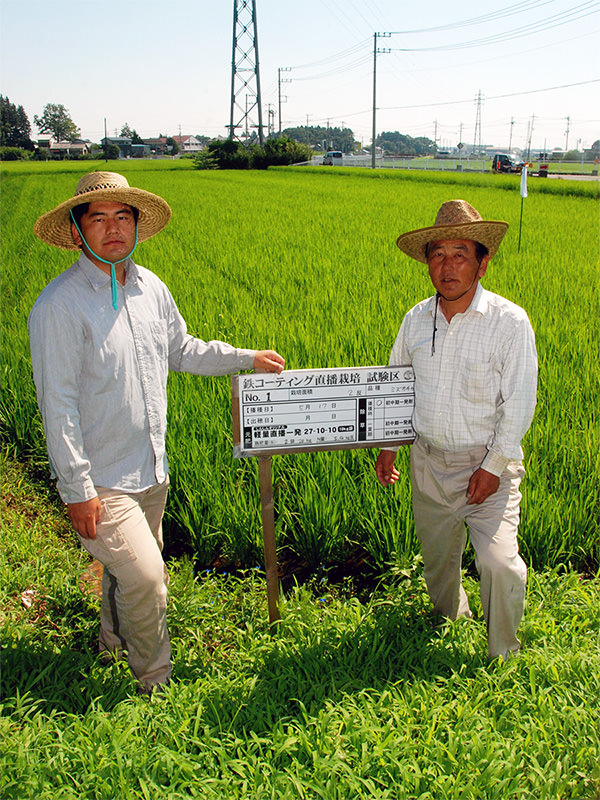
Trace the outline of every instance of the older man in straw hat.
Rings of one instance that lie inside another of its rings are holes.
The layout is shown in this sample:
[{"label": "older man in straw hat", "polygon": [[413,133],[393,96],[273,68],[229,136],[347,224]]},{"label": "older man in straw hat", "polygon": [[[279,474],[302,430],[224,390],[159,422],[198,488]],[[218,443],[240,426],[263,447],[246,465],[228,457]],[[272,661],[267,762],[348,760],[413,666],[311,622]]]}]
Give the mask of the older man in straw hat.
[{"label": "older man in straw hat", "polygon": [[[398,248],[415,260],[427,264],[436,295],[418,304],[406,314],[391,353],[390,364],[412,364],[415,375],[415,405],[413,423],[417,436],[411,450],[411,481],[416,532],[422,547],[425,579],[436,613],[453,619],[472,616],[461,580],[461,559],[466,541],[465,522],[474,548],[480,579],[481,600],[487,626],[489,656],[506,659],[520,648],[517,631],[523,613],[527,570],[519,555],[517,543],[520,500],[519,486],[523,475],[521,440],[531,423],[536,403],[537,363],[534,334],[526,313],[513,303],[482,288],[480,282],[509,225],[502,221],[484,221],[478,212],[462,199],[443,203],[433,226],[405,233],[397,239]],[[382,449],[376,462],[376,474],[383,487],[394,483],[399,476],[394,464],[396,452]]]},{"label": "older man in straw hat", "polygon": [[244,369],[281,372],[285,360],[275,352],[239,349],[220,341],[205,342],[191,337],[168,289],[157,276],[131,260],[137,243],[153,237],[168,223],[172,212],[163,198],[130,186],[122,175],[96,171],[81,178],[74,196],[38,219],[33,230],[43,242],[68,250],[81,250],[78,260],[45,288],[30,311],[29,326],[34,378],[47,441],[50,463],[71,521],[85,548],[104,565],[100,639],[100,650],[118,656],[127,650],[130,667],[145,690],[167,682],[171,673],[161,528],[168,484],[165,447],[168,370],[204,375],[221,375]]}]

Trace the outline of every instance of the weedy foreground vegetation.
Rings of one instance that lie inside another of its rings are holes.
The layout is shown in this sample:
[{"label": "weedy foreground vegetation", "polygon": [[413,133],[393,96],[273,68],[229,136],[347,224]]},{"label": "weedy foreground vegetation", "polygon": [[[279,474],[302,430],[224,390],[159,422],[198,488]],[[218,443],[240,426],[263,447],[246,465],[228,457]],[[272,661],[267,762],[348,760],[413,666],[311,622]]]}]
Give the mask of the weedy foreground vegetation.
[{"label": "weedy foreground vegetation", "polygon": [[[277,532],[282,555],[293,556],[311,570],[312,579],[285,591],[276,636],[269,633],[261,558],[261,533],[256,463],[232,459],[228,381],[171,376],[169,446],[172,484],[167,537],[190,557],[171,561],[169,623],[173,641],[174,681],[162,697],[141,698],[124,664],[103,665],[96,657],[97,599],[88,591],[89,567],[49,486],[43,437],[31,379],[26,326],[27,313],[42,286],[72,262],[72,256],[45,247],[29,233],[36,217],[72,193],[83,165],[2,165],[3,314],[2,318],[3,550],[0,578],[3,638],[0,794],[3,798],[117,798],[324,798],[432,798],[597,799],[600,795],[598,731],[600,699],[597,552],[598,473],[597,266],[597,187],[564,182],[530,183],[520,253],[517,246],[520,200],[515,176],[393,174],[314,169],[260,173],[198,173],[177,162],[118,163],[133,184],[164,195],[175,211],[171,225],[135,256],[165,279],[193,333],[243,346],[276,347],[294,368],[384,364],[404,312],[431,292],[426,272],[401,255],[393,242],[400,231],[429,224],[443,200],[463,196],[489,218],[507,219],[512,227],[484,283],[529,310],[541,358],[539,400],[534,424],[524,443],[526,455],[521,549],[531,568],[521,655],[505,664],[486,663],[485,630],[468,554],[466,585],[475,609],[475,621],[436,625],[422,582],[410,510],[406,448],[399,456],[402,479],[393,491],[382,491],[373,478],[374,453],[365,451],[274,458]],[[359,552],[372,569],[368,586],[356,575],[332,584],[327,566]],[[242,568],[229,575],[204,570],[216,560]]]},{"label": "weedy foreground vegetation", "polygon": [[[417,564],[388,569],[370,594],[358,596],[351,581],[336,587],[321,581],[291,590],[282,601],[282,621],[275,636],[269,634],[263,574],[254,570],[232,576],[203,573],[195,578],[190,561],[171,562],[170,613],[175,679],[162,696],[139,697],[126,666],[102,664],[96,655],[98,601],[85,587],[87,564],[60,510],[54,508],[48,493],[19,464],[3,463],[2,508],[4,543],[0,576],[3,642],[0,795],[5,800],[183,800],[187,798],[274,800],[450,800],[564,800],[568,798],[597,799],[600,791],[598,732],[600,702],[598,581],[552,571],[530,574],[521,655],[504,664],[486,664],[485,628],[478,605],[475,621],[438,625],[428,616],[429,603]],[[467,578],[467,591],[476,599],[476,582]]]}]

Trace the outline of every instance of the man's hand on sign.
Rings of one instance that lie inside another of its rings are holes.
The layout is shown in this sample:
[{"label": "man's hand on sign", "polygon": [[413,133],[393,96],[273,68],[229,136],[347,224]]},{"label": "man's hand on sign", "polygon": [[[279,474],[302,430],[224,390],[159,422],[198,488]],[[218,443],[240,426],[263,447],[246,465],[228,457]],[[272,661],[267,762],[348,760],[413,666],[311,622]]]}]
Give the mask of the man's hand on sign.
[{"label": "man's hand on sign", "polygon": [[101,503],[97,496],[87,501],[67,504],[67,509],[69,518],[74,529],[82,538],[89,539],[96,539],[96,523],[99,522],[101,514]]},{"label": "man's hand on sign", "polygon": [[498,489],[500,480],[499,477],[479,467],[471,476],[466,494],[468,499],[467,504],[480,504],[491,495],[495,493]]},{"label": "man's hand on sign", "polygon": [[396,451],[385,450],[381,450],[377,459],[375,467],[377,478],[380,483],[384,488],[396,482],[399,477],[399,473],[394,465],[396,455]]},{"label": "man's hand on sign", "polygon": [[285,359],[275,351],[271,350],[263,350],[256,353],[254,360],[254,372],[275,372],[280,373],[283,371],[285,364]]}]

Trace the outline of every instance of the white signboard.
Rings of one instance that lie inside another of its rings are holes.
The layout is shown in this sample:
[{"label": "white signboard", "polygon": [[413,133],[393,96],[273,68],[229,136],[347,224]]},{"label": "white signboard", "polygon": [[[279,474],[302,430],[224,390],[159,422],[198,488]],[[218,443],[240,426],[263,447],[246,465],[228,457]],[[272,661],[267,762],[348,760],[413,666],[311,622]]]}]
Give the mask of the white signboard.
[{"label": "white signboard", "polygon": [[391,367],[376,366],[311,370],[284,371],[280,374],[266,373],[236,375],[232,377],[232,389],[235,457],[270,455],[278,453],[404,445],[411,443],[415,436],[411,421],[414,405],[414,376],[411,366]]}]

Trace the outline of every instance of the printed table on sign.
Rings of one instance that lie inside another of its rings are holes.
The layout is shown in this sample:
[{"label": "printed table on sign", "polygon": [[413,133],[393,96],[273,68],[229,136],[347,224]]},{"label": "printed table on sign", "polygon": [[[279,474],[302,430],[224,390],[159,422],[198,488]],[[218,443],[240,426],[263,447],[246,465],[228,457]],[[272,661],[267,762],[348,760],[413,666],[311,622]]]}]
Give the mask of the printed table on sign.
[{"label": "printed table on sign", "polygon": [[411,367],[356,367],[358,368],[285,371],[278,375],[270,374],[235,375],[232,380],[234,427],[234,456],[240,457],[287,452],[299,452],[407,444],[415,440],[411,421],[414,405],[414,375]]}]

